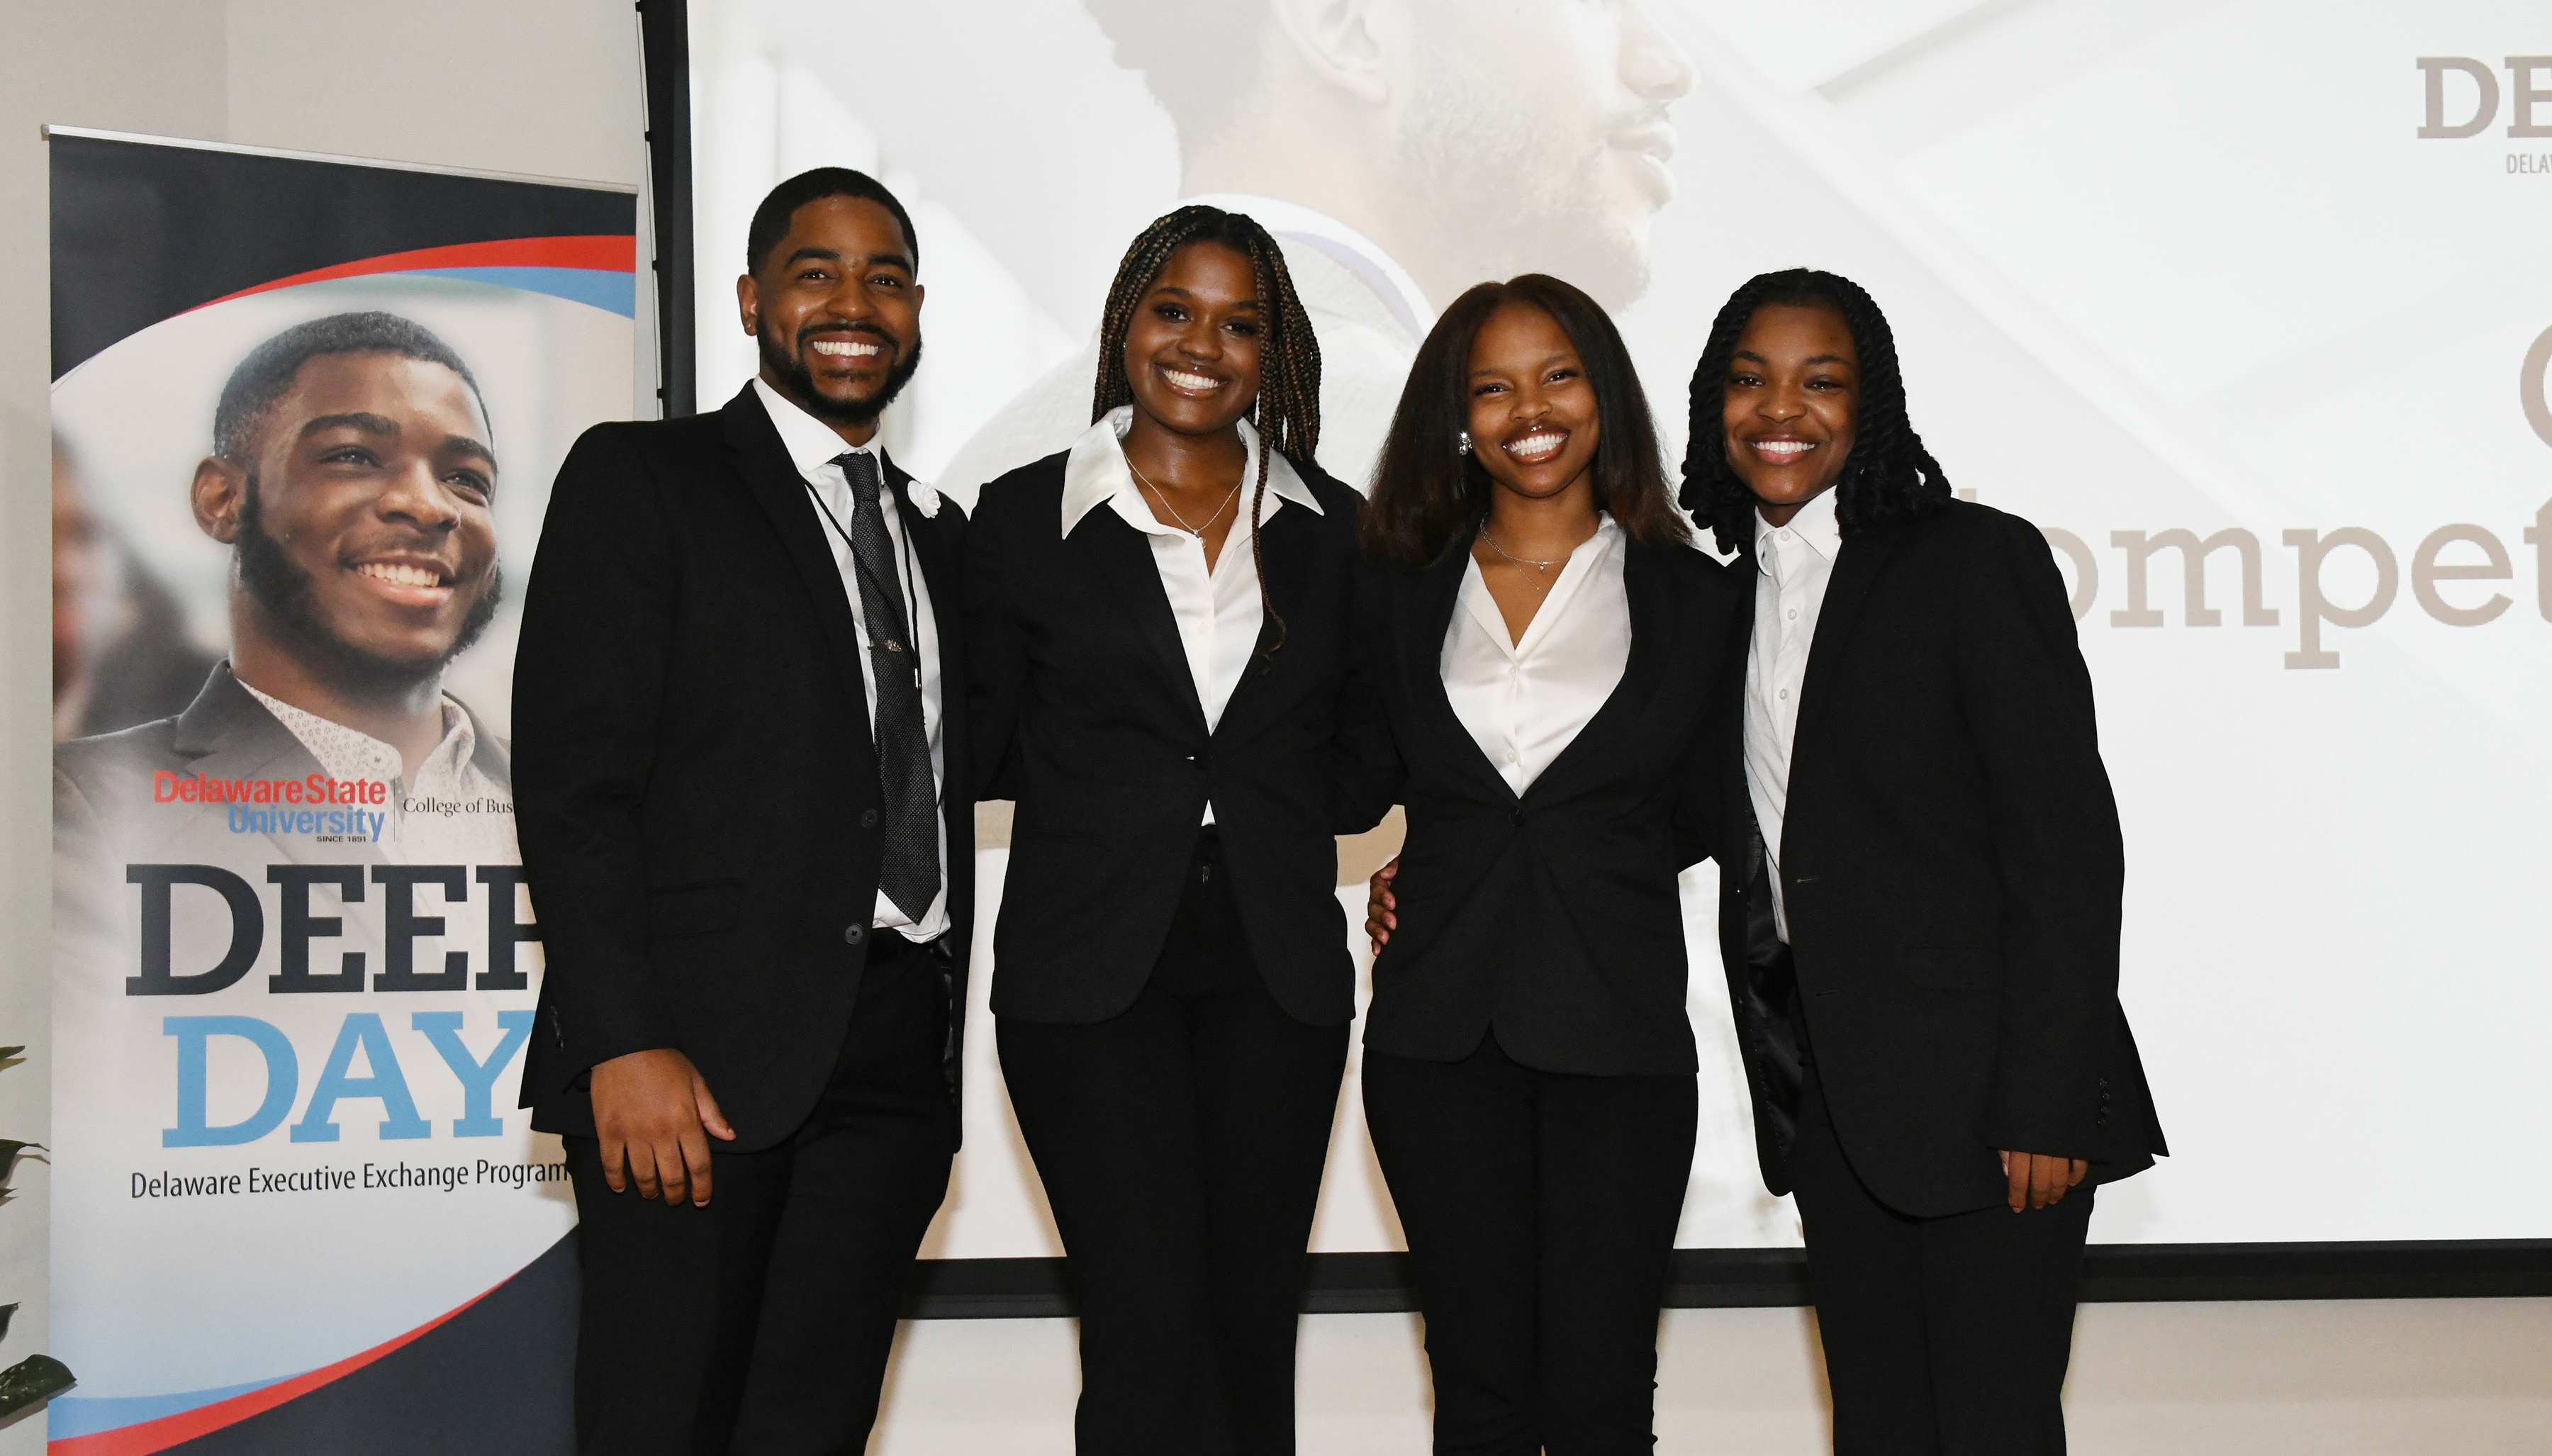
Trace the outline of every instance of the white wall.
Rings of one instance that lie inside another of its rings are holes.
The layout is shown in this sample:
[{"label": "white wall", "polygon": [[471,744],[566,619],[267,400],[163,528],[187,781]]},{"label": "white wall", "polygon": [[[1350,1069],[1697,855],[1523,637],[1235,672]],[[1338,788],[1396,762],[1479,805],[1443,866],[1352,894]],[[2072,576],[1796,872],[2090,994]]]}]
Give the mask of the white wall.
[{"label": "white wall", "polygon": [[[637,183],[644,169],[634,14],[626,0],[0,0],[0,1043],[28,1043],[30,1062],[0,1074],[0,1136],[43,1138],[46,1124],[50,561],[45,151],[36,128],[53,123],[589,179]],[[2089,1453],[2312,1451],[2327,1456],[2543,1451],[2552,1439],[2552,1300],[2090,1306],[2080,1320],[2071,1397],[2076,1448]],[[1066,1321],[955,1321],[906,1326],[877,1449],[887,1455],[1067,1452],[1075,1380]],[[1806,1454],[1823,1448],[1822,1391],[1808,1315],[1791,1309],[1673,1312],[1663,1336],[1659,1429],[1669,1450]],[[1304,1448],[1326,1453],[1414,1452],[1425,1448],[1424,1372],[1410,1315],[1329,1315],[1307,1319],[1303,1341]],[[45,1168],[30,1162],[0,1216],[0,1302],[25,1301],[0,1357],[9,1364],[45,1343]],[[0,1456],[41,1449],[42,1416],[0,1431]]]}]

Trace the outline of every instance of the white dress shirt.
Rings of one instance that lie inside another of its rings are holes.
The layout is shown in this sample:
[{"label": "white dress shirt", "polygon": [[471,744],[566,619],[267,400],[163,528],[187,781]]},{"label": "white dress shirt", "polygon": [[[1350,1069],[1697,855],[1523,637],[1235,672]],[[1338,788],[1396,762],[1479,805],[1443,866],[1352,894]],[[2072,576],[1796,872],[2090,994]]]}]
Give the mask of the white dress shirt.
[{"label": "white dress shirt", "polygon": [[1821,608],[1841,543],[1835,490],[1829,488],[1802,506],[1785,525],[1776,528],[1755,516],[1756,597],[1746,678],[1745,713],[1745,765],[1751,801],[1765,848],[1778,933],[1786,943],[1788,936],[1779,870],[1789,775],[1802,684]]},{"label": "white dress shirt", "polygon": [[1520,640],[1513,639],[1474,558],[1467,560],[1439,661],[1442,682],[1455,715],[1519,798],[1568,746],[1613,693],[1626,669],[1632,637],[1624,573],[1624,534],[1608,513],[1600,517],[1597,531],[1574,549]]},{"label": "white dress shirt", "polygon": [[511,798],[477,764],[476,728],[470,715],[451,697],[441,699],[443,737],[420,765],[412,783],[406,780],[401,753],[390,744],[273,697],[243,681],[243,685],[306,748],[330,778],[343,780],[378,780],[390,785],[376,847],[384,860],[392,864],[501,865],[518,863]]},{"label": "white dress shirt", "polygon": [[[757,377],[752,383],[797,469],[822,502],[807,502],[818,531],[829,547],[865,648],[868,632],[851,544],[853,505],[848,479],[834,459],[850,451],[839,435]],[[911,621],[920,666],[923,718],[934,787],[944,804],[945,781],[940,645],[931,598],[904,534],[895,490],[889,485],[880,490],[880,506]],[[948,931],[948,849],[945,814],[934,815],[941,869],[939,892],[918,922],[905,915],[881,889],[876,898],[872,926],[896,930],[914,942],[926,942]],[[935,515],[938,497],[916,481],[909,487],[916,510]],[[873,735],[878,703],[877,684],[864,669],[861,680]],[[878,474],[883,485],[888,475],[881,456]],[[877,455],[875,441],[857,450]]]},{"label": "white dress shirt", "polygon": [[[1119,442],[1131,426],[1132,406],[1119,406],[1094,425],[1070,448],[1061,497],[1060,532],[1066,538],[1085,516],[1103,504],[1149,539],[1154,562],[1174,617],[1194,687],[1210,734],[1216,727],[1251,660],[1263,622],[1250,520],[1255,477],[1248,475],[1225,510],[1235,517],[1219,555],[1209,567],[1202,537],[1159,521],[1128,468]],[[1325,514],[1317,498],[1283,455],[1270,450],[1264,518],[1271,519],[1288,502]],[[1257,461],[1257,434],[1245,420],[1236,424],[1250,462]],[[1211,801],[1201,822],[1216,822]]]}]

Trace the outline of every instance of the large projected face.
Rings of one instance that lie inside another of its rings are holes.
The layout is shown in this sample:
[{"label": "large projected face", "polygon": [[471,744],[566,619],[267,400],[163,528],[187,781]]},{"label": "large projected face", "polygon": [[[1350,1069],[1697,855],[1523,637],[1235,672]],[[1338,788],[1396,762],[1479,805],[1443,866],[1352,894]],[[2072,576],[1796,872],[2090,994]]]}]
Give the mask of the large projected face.
[{"label": "large projected face", "polygon": [[1651,217],[1674,195],[1668,105],[1692,89],[1690,61],[1635,0],[1189,0],[1171,8],[1141,0],[1091,0],[1091,11],[1175,121],[1187,193],[1262,194],[1318,208],[1379,243],[1439,306],[1479,280],[1541,270],[1571,279],[1608,304],[1626,304],[1647,286]]},{"label": "large projected face", "polygon": [[1516,0],[1484,5],[1461,0],[1413,0],[1393,28],[1403,28],[1388,105],[1389,165],[1408,214],[1437,224],[1443,270],[1468,282],[1541,270],[1568,279],[1612,307],[1627,303],[1648,285],[1650,218],[1675,194],[1669,163],[1677,142],[1666,107],[1692,87],[1689,62],[1637,5],[1576,0]]}]

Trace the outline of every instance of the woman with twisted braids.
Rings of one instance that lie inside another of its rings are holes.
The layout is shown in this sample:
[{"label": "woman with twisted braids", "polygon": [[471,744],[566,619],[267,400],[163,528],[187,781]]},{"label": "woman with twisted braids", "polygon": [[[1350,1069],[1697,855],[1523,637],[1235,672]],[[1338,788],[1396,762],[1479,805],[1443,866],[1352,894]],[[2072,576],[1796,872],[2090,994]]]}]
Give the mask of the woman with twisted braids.
[{"label": "woman with twisted braids", "polygon": [[1092,429],[1067,450],[987,484],[969,532],[965,587],[975,753],[989,775],[979,796],[1016,800],[991,995],[1005,1079],[1068,1253],[1079,1303],[1083,1386],[1076,1429],[1083,1453],[1258,1456],[1294,1451],[1294,1347],[1306,1253],[1353,1015],[1353,972],[1335,896],[1333,834],[1372,827],[1337,819],[1339,740],[1365,721],[1348,686],[1357,496],[1318,468],[1320,351],[1276,246],[1248,217],[1194,205],[1162,217],[1133,241],[1118,269],[1105,315]]},{"label": "woman with twisted braids", "polygon": [[1473,288],[1452,303],[1421,348],[1388,436],[1363,529],[1369,560],[1361,601],[1397,762],[1371,792],[1406,803],[1408,836],[1396,877],[1397,913],[1374,967],[1362,1078],[1368,1125],[1414,1259],[1435,1392],[1436,1452],[1624,1456],[1652,1450],[1656,1326],[1697,1130],[1696,1046],[1685,1011],[1687,968],[1677,871],[1705,855],[1716,806],[1701,735],[1741,591],[1726,570],[1690,546],[1630,355],[1602,308],[1565,281],[1529,275]]},{"label": "woman with twisted braids", "polygon": [[1959,499],[1910,424],[1891,329],[1865,291],[1833,273],[1796,269],[1752,278],[1720,312],[1691,382],[1691,439],[1681,499],[1754,583],[1715,738],[1724,806],[1721,941],[1753,1092],[1762,1177],[1797,1197],[1833,1400],[1837,1453],[2062,1453],[2062,1395],[2093,1186],[2138,1173],[2166,1150],[2118,994],[2123,844],[2068,595],[2041,533],[2023,519]]}]

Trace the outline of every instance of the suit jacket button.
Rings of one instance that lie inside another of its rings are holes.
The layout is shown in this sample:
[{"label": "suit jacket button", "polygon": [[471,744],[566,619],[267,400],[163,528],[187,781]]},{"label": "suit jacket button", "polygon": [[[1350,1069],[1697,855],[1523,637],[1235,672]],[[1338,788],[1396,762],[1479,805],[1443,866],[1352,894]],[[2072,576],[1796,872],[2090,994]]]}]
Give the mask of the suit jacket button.
[{"label": "suit jacket button", "polygon": [[844,943],[855,946],[862,943],[866,936],[866,927],[856,924],[845,927],[843,934]]},{"label": "suit jacket button", "polygon": [[1520,804],[1512,811],[1512,822],[1519,827],[1525,823],[1525,812]]},{"label": "suit jacket button", "polygon": [[873,808],[862,811],[859,817],[859,825],[864,828],[875,828],[880,820],[879,812]]}]

